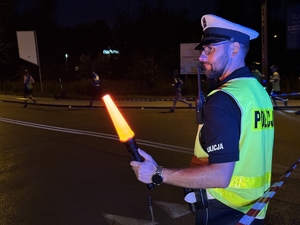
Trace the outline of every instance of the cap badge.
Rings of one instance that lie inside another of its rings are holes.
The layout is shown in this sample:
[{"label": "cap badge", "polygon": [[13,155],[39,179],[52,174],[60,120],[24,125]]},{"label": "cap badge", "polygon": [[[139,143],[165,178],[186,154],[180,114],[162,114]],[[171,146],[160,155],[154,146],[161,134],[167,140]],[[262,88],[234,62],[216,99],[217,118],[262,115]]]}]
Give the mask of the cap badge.
[{"label": "cap badge", "polygon": [[204,29],[207,25],[205,17],[204,16],[202,20],[203,26]]}]

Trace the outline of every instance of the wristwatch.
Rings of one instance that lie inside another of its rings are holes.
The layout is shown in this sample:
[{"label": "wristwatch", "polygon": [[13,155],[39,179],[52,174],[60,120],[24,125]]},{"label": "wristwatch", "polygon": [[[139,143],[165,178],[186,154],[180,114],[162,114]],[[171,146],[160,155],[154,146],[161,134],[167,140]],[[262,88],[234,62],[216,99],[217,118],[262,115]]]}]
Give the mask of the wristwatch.
[{"label": "wristwatch", "polygon": [[153,173],[152,177],[152,181],[155,185],[159,185],[163,182],[163,178],[162,173],[163,167],[161,166],[157,166],[157,168],[155,172]]}]

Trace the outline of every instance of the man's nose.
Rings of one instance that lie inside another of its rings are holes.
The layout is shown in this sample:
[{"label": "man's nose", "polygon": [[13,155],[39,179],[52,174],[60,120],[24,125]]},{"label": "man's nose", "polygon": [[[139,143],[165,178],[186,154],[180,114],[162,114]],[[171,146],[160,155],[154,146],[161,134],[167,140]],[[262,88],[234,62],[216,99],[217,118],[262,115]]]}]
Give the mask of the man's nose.
[{"label": "man's nose", "polygon": [[202,52],[199,57],[199,61],[204,61],[208,58],[207,57],[204,52]]}]

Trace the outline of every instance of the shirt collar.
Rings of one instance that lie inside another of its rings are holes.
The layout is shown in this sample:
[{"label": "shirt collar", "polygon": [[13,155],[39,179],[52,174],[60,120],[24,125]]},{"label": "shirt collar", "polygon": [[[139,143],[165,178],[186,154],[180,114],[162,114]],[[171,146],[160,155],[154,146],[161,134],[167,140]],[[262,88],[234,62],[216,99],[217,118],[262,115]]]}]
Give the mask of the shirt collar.
[{"label": "shirt collar", "polygon": [[236,78],[247,77],[253,77],[252,73],[251,72],[248,67],[244,66],[245,67],[242,67],[238,69],[233,72],[227,77],[222,81],[218,80],[218,86],[224,85],[223,84],[228,82],[228,81]]}]

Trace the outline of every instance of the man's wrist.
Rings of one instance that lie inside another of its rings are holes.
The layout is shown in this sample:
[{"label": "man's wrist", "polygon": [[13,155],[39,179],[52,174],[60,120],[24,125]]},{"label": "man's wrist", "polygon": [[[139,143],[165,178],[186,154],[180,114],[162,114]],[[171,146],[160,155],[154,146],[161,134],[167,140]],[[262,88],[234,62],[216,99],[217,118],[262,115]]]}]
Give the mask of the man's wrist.
[{"label": "man's wrist", "polygon": [[161,185],[159,184],[163,183],[163,176],[162,171],[163,173],[163,167],[161,166],[157,166],[157,167],[156,171],[153,174],[151,179],[154,184],[157,185]]}]

